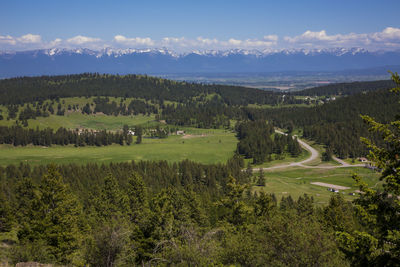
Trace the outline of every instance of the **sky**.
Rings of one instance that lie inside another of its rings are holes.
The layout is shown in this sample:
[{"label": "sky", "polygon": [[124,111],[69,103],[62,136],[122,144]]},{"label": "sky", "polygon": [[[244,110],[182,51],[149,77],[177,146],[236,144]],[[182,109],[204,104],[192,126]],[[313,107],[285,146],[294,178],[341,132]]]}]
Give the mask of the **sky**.
[{"label": "sky", "polygon": [[172,0],[100,0],[96,1],[88,0],[2,0],[0,4],[0,50],[29,50],[47,48],[86,48],[98,50],[108,47],[119,48],[166,48],[180,52],[195,50],[215,50],[242,49],[275,50],[290,48],[298,48],[315,49],[337,47],[359,47],[371,50],[400,50],[400,0],[246,0],[203,0],[199,1],[189,0],[184,1]]}]

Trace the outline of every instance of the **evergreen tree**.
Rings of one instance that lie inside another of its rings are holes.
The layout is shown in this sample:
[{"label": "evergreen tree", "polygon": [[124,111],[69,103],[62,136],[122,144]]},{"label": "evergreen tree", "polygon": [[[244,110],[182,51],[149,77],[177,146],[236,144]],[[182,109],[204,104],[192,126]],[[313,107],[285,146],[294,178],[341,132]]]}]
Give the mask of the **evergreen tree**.
[{"label": "evergreen tree", "polygon": [[142,141],[143,128],[140,126],[136,126],[135,129],[135,135],[137,136],[136,143],[136,144],[140,144]]},{"label": "evergreen tree", "polygon": [[252,166],[250,162],[248,162],[246,170],[246,174],[250,180],[251,176],[252,178],[253,173]]},{"label": "evergreen tree", "polygon": [[255,214],[260,217],[265,216],[270,216],[276,209],[277,204],[274,200],[271,195],[266,194],[265,192],[261,192],[255,202]]},{"label": "evergreen tree", "polygon": [[[341,247],[354,266],[400,266],[400,162],[399,158],[400,152],[400,116],[394,121],[387,124],[378,123],[369,116],[361,116],[369,126],[371,131],[381,135],[383,141],[383,145],[378,145],[369,139],[363,138],[363,142],[370,148],[370,158],[374,163],[376,167],[382,170],[381,179],[383,182],[383,187],[382,191],[370,187],[356,175],[353,176],[363,193],[355,202],[356,213],[361,223],[365,227],[360,231],[355,230],[351,232],[346,229],[338,235]],[[396,73],[391,76],[397,87],[392,89],[393,92],[400,93],[400,76]]]},{"label": "evergreen tree", "polygon": [[133,140],[132,135],[130,134],[128,134],[126,138],[126,143],[128,146],[132,144]]},{"label": "evergreen tree", "polygon": [[106,221],[109,221],[113,219],[118,219],[126,216],[128,209],[127,197],[125,193],[121,190],[117,181],[113,174],[109,173],[104,180],[104,184],[100,194],[100,197],[96,200],[97,204],[97,210],[100,218]]},{"label": "evergreen tree", "polygon": [[38,230],[42,231],[37,233],[46,243],[50,248],[50,252],[55,258],[58,263],[65,264],[81,265],[83,263],[82,254],[83,229],[82,216],[82,208],[78,200],[70,191],[69,186],[63,183],[61,175],[55,166],[50,166],[47,174],[43,176],[40,187],[40,194],[39,225]]},{"label": "evergreen tree", "polygon": [[17,183],[15,191],[16,201],[16,211],[15,215],[20,227],[18,231],[18,239],[23,242],[26,241],[31,241],[39,238],[36,232],[39,231],[35,228],[38,224],[37,220],[41,219],[39,216],[40,199],[40,195],[39,191],[37,187],[33,182],[31,178],[24,178]]},{"label": "evergreen tree", "polygon": [[326,151],[322,153],[322,161],[328,161],[332,160],[333,151],[332,150],[331,146],[328,146],[326,149]]},{"label": "evergreen tree", "polygon": [[333,229],[335,231],[350,231],[355,228],[355,221],[353,217],[353,208],[350,202],[345,200],[342,194],[333,194],[330,199],[328,206],[323,208],[323,217],[326,225]]},{"label": "evergreen tree", "polygon": [[147,190],[141,176],[135,171],[128,179],[126,189],[127,198],[129,209],[129,216],[131,222],[138,223],[143,217],[147,215],[148,211]]},{"label": "evergreen tree", "polygon": [[238,184],[236,181],[236,179],[231,176],[228,179],[227,188],[227,192],[225,197],[221,199],[220,203],[220,207],[222,208],[221,214],[224,219],[228,222],[234,225],[241,225],[245,223],[249,219],[250,215],[250,211],[249,207],[245,204],[244,199],[243,193],[246,187],[246,186]]},{"label": "evergreen tree", "polygon": [[13,215],[11,207],[9,202],[4,193],[0,187],[0,233],[3,232],[7,232],[11,230],[13,225]]},{"label": "evergreen tree", "polygon": [[261,167],[259,171],[259,176],[257,181],[257,185],[260,186],[265,186],[266,181],[263,170]]}]

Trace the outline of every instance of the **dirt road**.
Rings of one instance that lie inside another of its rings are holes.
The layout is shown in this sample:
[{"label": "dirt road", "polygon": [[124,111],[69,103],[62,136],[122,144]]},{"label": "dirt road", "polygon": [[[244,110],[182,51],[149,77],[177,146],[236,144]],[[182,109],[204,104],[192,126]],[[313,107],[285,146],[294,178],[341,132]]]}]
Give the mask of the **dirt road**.
[{"label": "dirt road", "polygon": [[[272,167],[262,168],[263,170],[268,170],[285,168],[297,166],[305,168],[329,169],[339,168],[350,167],[362,167],[365,165],[363,164],[358,164],[352,165],[345,162],[335,157],[332,158],[339,163],[341,164],[339,165],[322,165],[314,166],[304,165],[311,162],[319,158],[320,157],[320,153],[315,149],[302,140],[298,138],[297,139],[298,141],[301,146],[305,149],[311,153],[310,157],[302,161],[298,162],[296,162],[274,166]],[[280,134],[287,135],[287,134],[281,131],[277,130],[275,130],[275,132]],[[258,172],[261,168],[254,168],[253,170]]]}]

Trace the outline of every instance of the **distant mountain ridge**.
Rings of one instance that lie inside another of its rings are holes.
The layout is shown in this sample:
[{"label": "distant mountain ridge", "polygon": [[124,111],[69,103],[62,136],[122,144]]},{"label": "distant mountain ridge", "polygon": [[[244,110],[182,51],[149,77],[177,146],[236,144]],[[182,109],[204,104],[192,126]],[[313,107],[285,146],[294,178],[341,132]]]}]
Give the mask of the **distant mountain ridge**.
[{"label": "distant mountain ridge", "polygon": [[254,50],[235,49],[222,51],[212,50],[200,51],[196,50],[180,54],[164,48],[158,49],[121,49],[107,48],[97,51],[84,48],[76,49],[62,49],[54,48],[48,49],[16,52],[10,51],[0,52],[0,77],[7,77],[41,75],[68,74],[86,72],[115,73],[123,74],[128,73],[146,73],[150,74],[169,73],[219,73],[258,72],[297,71],[338,71],[367,68],[373,68],[391,65],[399,65],[400,59],[400,51],[385,51],[371,52],[361,48],[344,48],[318,49]]}]

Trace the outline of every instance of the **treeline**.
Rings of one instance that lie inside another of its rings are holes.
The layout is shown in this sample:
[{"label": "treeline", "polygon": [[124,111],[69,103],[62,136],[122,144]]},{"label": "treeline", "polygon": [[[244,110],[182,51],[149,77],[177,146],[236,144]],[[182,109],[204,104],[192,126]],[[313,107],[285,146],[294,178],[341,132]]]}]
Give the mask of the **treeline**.
[{"label": "treeline", "polygon": [[103,165],[90,164],[86,165],[40,166],[32,167],[26,164],[8,166],[0,169],[0,232],[7,234],[11,231],[17,231],[16,237],[7,241],[9,245],[1,249],[11,263],[31,261],[79,266],[188,265],[198,266],[213,265],[236,265],[257,266],[261,265],[343,266],[349,264],[335,239],[337,231],[355,231],[360,227],[353,215],[353,207],[339,194],[333,196],[328,206],[316,209],[312,197],[305,195],[296,200],[289,196],[281,198],[280,205],[274,195],[252,193],[248,184],[249,175],[241,170],[243,162],[240,158],[233,158],[225,165],[204,165],[186,161],[174,165],[163,162],[138,162]]},{"label": "treeline", "polygon": [[287,96],[283,100],[283,94],[243,87],[220,85],[207,85],[195,83],[180,82],[142,75],[123,75],[95,74],[83,73],[85,74],[54,76],[28,77],[22,77],[0,80],[0,104],[20,104],[59,98],[66,97],[83,97],[102,96],[125,97],[141,98],[147,100],[155,100],[161,102],[165,100],[173,101],[183,103],[188,100],[193,98],[211,94],[216,94],[220,96],[224,103],[228,105],[246,105],[254,103],[261,104],[269,104],[273,105],[287,101],[296,101],[293,96]]},{"label": "treeline", "polygon": [[[94,109],[94,113],[101,112],[107,115],[133,115],[144,114],[142,115],[158,114],[158,108],[152,105],[140,100],[133,100],[126,106],[122,101],[118,104],[114,101],[110,101],[108,97],[102,98],[103,97],[98,97],[94,99],[95,106]],[[83,110],[83,113],[88,113],[87,110]],[[89,106],[87,104],[85,107]]]},{"label": "treeline", "polygon": [[379,138],[373,134],[369,133],[360,116],[361,114],[370,116],[381,122],[387,122],[393,120],[400,111],[398,103],[400,99],[399,95],[394,95],[387,90],[377,90],[379,91],[368,92],[340,98],[334,101],[320,106],[307,108],[305,107],[295,107],[275,109],[245,109],[249,117],[256,119],[261,119],[268,120],[274,125],[281,128],[290,128],[297,127],[303,129],[303,136],[316,141],[327,146],[335,154],[342,158],[364,156],[368,153],[367,148],[360,142],[360,137],[366,136],[379,143]]},{"label": "treeline", "polygon": [[192,101],[184,104],[172,105],[164,105],[162,111],[160,118],[164,120],[169,124],[180,126],[190,126],[200,128],[228,128],[230,125],[230,120],[241,118],[242,113],[239,107],[234,107],[224,104],[222,100],[215,96],[210,100],[203,103],[199,103]]},{"label": "treeline", "polygon": [[[17,119],[23,122],[27,121],[29,119],[35,119],[38,117],[47,117],[51,114],[48,113],[54,114],[54,110],[51,105],[49,106],[46,105],[42,107],[40,104],[36,105],[37,104],[33,105],[34,109],[33,109],[28,103],[24,109],[23,105],[21,111],[19,111],[19,105],[15,105],[11,104],[7,105],[8,115],[7,119]],[[17,117],[18,114],[18,119]]]},{"label": "treeline", "polygon": [[276,159],[280,159],[284,157],[282,153],[287,152],[295,157],[301,154],[302,150],[296,138],[294,138],[290,135],[285,135],[275,134],[273,138],[270,138],[274,132],[274,128],[271,124],[267,124],[264,120],[258,120],[254,121],[250,121],[239,123],[236,126],[237,135],[239,142],[237,145],[237,152],[245,156],[245,158],[253,158],[253,164],[258,164],[272,160],[272,154],[276,154]]},{"label": "treeline", "polygon": [[127,131],[123,132],[117,132],[115,133],[104,130],[100,131],[86,130],[78,131],[66,129],[62,127],[55,131],[53,129],[49,128],[42,130],[38,129],[27,129],[20,126],[11,126],[13,127],[0,126],[0,144],[11,144],[15,146],[25,146],[30,144],[43,146],[60,145],[68,145],[73,144],[76,146],[105,146],[113,144],[128,145],[132,144],[132,136],[127,133]]},{"label": "treeline", "polygon": [[371,91],[375,91],[383,89],[389,89],[393,88],[395,84],[392,80],[381,80],[377,81],[354,82],[348,83],[335,83],[327,85],[311,88],[291,93],[295,95],[310,96],[322,96],[341,95],[345,96],[346,95],[352,95]]}]

